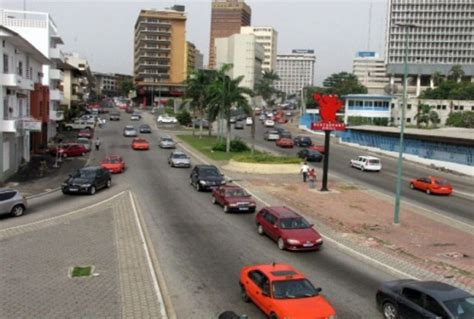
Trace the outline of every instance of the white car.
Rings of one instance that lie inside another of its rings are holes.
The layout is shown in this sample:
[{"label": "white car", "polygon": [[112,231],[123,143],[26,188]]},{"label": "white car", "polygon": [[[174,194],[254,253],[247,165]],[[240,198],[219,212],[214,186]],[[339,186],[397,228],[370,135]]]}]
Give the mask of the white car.
[{"label": "white car", "polygon": [[159,115],[157,119],[157,123],[168,124],[174,124],[178,122],[176,118],[168,115]]},{"label": "white car", "polygon": [[246,120],[246,125],[252,125],[253,124],[253,120],[252,117],[247,117]]},{"label": "white car", "polygon": [[273,120],[269,119],[267,119],[266,121],[265,119],[264,126],[267,127],[273,127],[275,126],[275,122]]},{"label": "white car", "polygon": [[359,168],[362,171],[380,171],[382,168],[381,160],[378,158],[370,156],[360,156],[356,159],[351,159],[350,162],[351,167]]}]

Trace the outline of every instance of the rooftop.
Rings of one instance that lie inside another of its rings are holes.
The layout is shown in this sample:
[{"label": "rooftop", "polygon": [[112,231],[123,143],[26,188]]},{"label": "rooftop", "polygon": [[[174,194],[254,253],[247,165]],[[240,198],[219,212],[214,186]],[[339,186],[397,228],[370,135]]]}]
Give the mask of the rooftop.
[{"label": "rooftop", "polygon": [[[413,135],[444,138],[456,139],[471,140],[474,144],[474,129],[463,128],[445,127],[447,128],[429,129],[405,128],[405,134],[409,135]],[[347,127],[353,130],[359,130],[375,132],[396,133],[400,133],[400,128],[396,127],[390,127],[374,126],[365,125],[361,126]]]}]

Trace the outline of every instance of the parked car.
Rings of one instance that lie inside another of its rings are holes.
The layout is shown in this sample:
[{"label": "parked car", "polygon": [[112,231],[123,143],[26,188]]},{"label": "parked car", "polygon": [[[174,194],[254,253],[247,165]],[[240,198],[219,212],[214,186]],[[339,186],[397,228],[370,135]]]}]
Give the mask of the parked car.
[{"label": "parked car", "polygon": [[162,124],[175,124],[177,123],[177,119],[174,117],[167,115],[159,115],[157,119],[157,123]]},{"label": "parked car", "polygon": [[232,116],[230,119],[230,123],[232,124],[236,123],[237,120],[235,116]]},{"label": "parked car", "polygon": [[303,147],[308,147],[312,145],[312,141],[310,137],[306,136],[296,136],[294,139],[294,143],[296,146]]},{"label": "parked car", "polygon": [[119,112],[112,112],[114,113],[110,113],[109,118],[110,121],[120,121],[121,117]]},{"label": "parked car", "polygon": [[13,189],[9,189],[5,188],[6,189],[0,189],[0,214],[9,214],[14,217],[18,217],[23,215],[27,208],[27,201],[25,197],[18,191]]},{"label": "parked car", "polygon": [[292,139],[292,135],[291,132],[284,130],[282,131],[280,131],[280,138],[285,138]]},{"label": "parked car", "polygon": [[135,111],[134,110],[133,107],[129,106],[127,106],[125,110],[126,113],[131,114]]},{"label": "parked car", "polygon": [[276,145],[283,148],[293,148],[294,144],[292,139],[290,138],[283,137],[279,136],[281,137],[276,141]]},{"label": "parked car", "polygon": [[267,127],[273,127],[275,126],[275,122],[271,119],[266,119],[264,122],[264,126]]},{"label": "parked car", "polygon": [[224,176],[220,172],[216,166],[212,165],[196,165],[193,169],[190,175],[191,183],[196,189],[197,191],[206,190],[212,189],[222,185],[225,185],[226,183]]},{"label": "parked car", "polygon": [[358,168],[362,171],[380,171],[382,168],[381,160],[378,158],[370,156],[360,156],[356,159],[351,159],[350,162],[350,166],[353,167]]},{"label": "parked car", "polygon": [[246,125],[249,126],[253,124],[253,120],[252,117],[247,117],[245,121]]},{"label": "parked car", "polygon": [[266,115],[263,113],[261,113],[259,117],[259,120],[263,123],[264,123],[266,119]]},{"label": "parked car", "polygon": [[130,120],[135,121],[137,121],[141,119],[141,117],[140,113],[135,112],[133,113],[132,114],[130,118]]},{"label": "parked car", "polygon": [[454,189],[447,179],[430,176],[426,177],[419,178],[410,180],[410,189],[417,189],[426,192],[427,194],[450,195]]},{"label": "parked car", "polygon": [[208,129],[209,127],[209,121],[207,120],[202,120],[202,121],[199,119],[194,119],[192,122],[191,127],[194,126],[194,128],[198,128],[200,127],[200,123],[202,122],[202,126],[204,129]]},{"label": "parked car", "polygon": [[243,122],[239,121],[234,124],[234,129],[240,129],[238,130],[244,129],[244,125]]},{"label": "parked car", "polygon": [[83,129],[85,130],[80,130],[77,135],[79,139],[80,138],[86,138],[91,139],[93,136],[93,131],[88,129]]},{"label": "parked car", "polygon": [[279,139],[280,137],[279,132],[275,130],[269,130],[264,133],[264,140],[269,141],[275,141]]},{"label": "parked car", "polygon": [[376,303],[378,308],[386,319],[402,318],[463,319],[474,318],[474,296],[460,289],[445,283],[433,281],[420,281],[408,279],[397,280],[384,282],[379,288],[376,293]]},{"label": "parked car", "polygon": [[92,143],[91,139],[83,137],[79,137],[81,138],[77,138],[76,143],[78,144],[82,144],[89,152],[92,148]]},{"label": "parked car", "polygon": [[217,188],[212,191],[212,203],[221,205],[225,213],[234,212],[248,212],[252,213],[255,212],[256,206],[256,202],[252,199],[251,195],[247,193],[244,189],[238,186],[234,185],[225,185]]},{"label": "parked car", "polygon": [[142,133],[151,133],[151,127],[147,124],[143,124],[139,126],[139,132]]},{"label": "parked car", "polygon": [[284,117],[274,117],[274,119],[275,123],[280,124],[284,124],[288,122],[288,121],[289,120]]},{"label": "parked car", "polygon": [[187,168],[191,167],[191,161],[190,157],[183,152],[181,151],[173,151],[170,155],[168,159],[168,164],[172,167],[187,167]]},{"label": "parked car", "polygon": [[257,230],[260,235],[266,235],[277,242],[278,248],[282,250],[314,250],[319,249],[323,242],[323,240],[319,233],[313,228],[313,225],[308,222],[300,215],[288,208],[284,207],[265,207],[258,212],[256,216]]},{"label": "parked car", "polygon": [[160,137],[159,147],[161,148],[168,149],[172,149],[176,148],[176,143],[171,137],[167,135],[164,135]]},{"label": "parked car", "polygon": [[119,155],[108,155],[102,162],[101,160],[100,166],[105,169],[112,173],[123,173],[125,169],[125,162],[121,156]]},{"label": "parked car", "polygon": [[276,318],[280,319],[291,318],[305,318],[336,319],[336,312],[332,305],[320,293],[322,289],[314,287],[312,283],[299,271],[287,264],[274,264],[253,265],[244,267],[240,270],[239,283],[241,290],[240,296],[244,302],[248,302],[252,301],[270,319]]},{"label": "parked car", "polygon": [[67,144],[63,144],[60,146],[55,146],[50,148],[49,151],[51,155],[56,156],[60,155],[59,156],[64,158],[69,157],[82,156],[86,154],[86,153],[90,151],[84,145],[76,143],[65,143]]},{"label": "parked car", "polygon": [[77,119],[71,123],[68,123],[64,124],[65,129],[68,130],[79,130],[90,129],[94,128],[95,122],[93,119],[83,120],[81,119]]},{"label": "parked car", "polygon": [[96,194],[96,191],[102,188],[109,188],[111,185],[111,173],[107,170],[101,167],[91,166],[93,167],[86,167],[78,170],[73,174],[63,183],[61,187],[64,194],[81,193],[86,193],[92,195]]},{"label": "parked car", "polygon": [[309,147],[308,148],[308,149],[320,152],[321,154],[325,154],[325,146],[323,145],[314,145],[314,144]]},{"label": "parked car", "polygon": [[321,162],[324,157],[322,154],[316,151],[307,149],[301,149],[297,154],[299,158],[302,158],[309,162]]},{"label": "parked car", "polygon": [[137,130],[131,125],[128,125],[124,127],[123,133],[124,137],[136,137],[138,134]]},{"label": "parked car", "polygon": [[134,138],[132,141],[131,146],[133,150],[149,150],[149,143],[146,139],[137,137],[139,138]]}]

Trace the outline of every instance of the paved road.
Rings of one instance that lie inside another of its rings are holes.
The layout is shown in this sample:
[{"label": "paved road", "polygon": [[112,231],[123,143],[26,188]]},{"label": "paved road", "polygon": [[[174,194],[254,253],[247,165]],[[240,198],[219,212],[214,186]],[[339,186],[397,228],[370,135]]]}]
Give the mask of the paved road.
[{"label": "paved road", "polygon": [[[417,164],[405,162],[404,167],[402,194],[402,201],[409,201],[425,208],[431,211],[435,211],[444,215],[472,225],[474,225],[474,211],[472,207],[474,203],[474,179],[442,172]],[[395,194],[395,184],[397,169],[396,159],[387,156],[379,155],[374,155],[382,158],[383,169],[380,173],[362,172],[349,166],[349,160],[367,152],[343,145],[335,143],[335,138],[332,138],[330,153],[330,173],[339,176],[380,191],[391,196]],[[422,192],[409,189],[408,185],[411,178],[424,176],[433,175],[449,179],[457,192],[448,197],[442,196],[429,196]],[[268,142],[263,139],[263,133],[267,129],[258,121],[256,125],[256,144],[274,151],[284,154],[292,155],[296,154],[299,148],[289,149],[282,149],[276,146],[274,142]],[[248,126],[243,130],[233,130],[234,134],[246,140],[250,140],[250,128]],[[325,144],[323,136],[311,135],[314,142],[321,145]],[[315,163],[315,166],[322,168],[323,163]]]},{"label": "paved road", "polygon": [[153,124],[154,133],[146,136],[152,143],[150,151],[131,151],[130,146],[131,139],[122,138],[121,131],[126,124],[139,124],[124,119],[129,117],[123,114],[121,122],[109,122],[107,127],[101,133],[102,144],[108,153],[117,153],[124,156],[129,167],[123,175],[114,177],[116,182],[131,187],[136,194],[142,210],[166,280],[168,290],[175,308],[178,318],[216,318],[220,312],[230,309],[240,313],[246,313],[253,319],[265,317],[254,305],[241,302],[239,297],[238,272],[242,266],[255,263],[287,262],[302,270],[316,285],[322,287],[323,291],[336,308],[341,318],[380,318],[374,306],[374,292],[381,281],[393,279],[391,275],[356,260],[338,251],[328,243],[322,251],[311,253],[293,253],[279,251],[274,243],[268,239],[257,234],[254,222],[254,215],[240,215],[224,214],[221,209],[211,204],[209,193],[198,193],[189,184],[189,169],[172,169],[167,166],[166,160],[170,151],[157,148],[158,134]]}]

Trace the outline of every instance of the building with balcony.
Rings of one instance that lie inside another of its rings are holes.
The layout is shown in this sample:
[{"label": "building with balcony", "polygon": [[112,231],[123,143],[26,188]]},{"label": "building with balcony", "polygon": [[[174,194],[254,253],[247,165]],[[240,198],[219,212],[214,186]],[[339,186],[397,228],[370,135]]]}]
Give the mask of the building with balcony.
[{"label": "building with balcony", "polygon": [[186,50],[185,59],[186,72],[185,79],[196,69],[196,56],[198,52],[195,45],[192,43],[188,41],[186,41],[185,50]]},{"label": "building with balcony", "polygon": [[92,74],[88,62],[85,58],[81,58],[77,53],[70,53],[65,55],[65,62],[62,67],[63,77],[63,98],[61,101],[61,105],[63,110],[76,107],[84,106],[95,88],[95,78]]},{"label": "building with balcony", "polygon": [[232,78],[243,76],[240,86],[246,87],[253,90],[255,85],[262,77],[262,67],[264,56],[264,48],[256,42],[256,36],[252,34],[235,34],[226,38],[215,38],[216,58],[216,67],[219,68],[225,64],[232,64],[233,66],[228,75]]},{"label": "building with balcony", "polygon": [[226,38],[239,33],[242,26],[250,26],[251,22],[251,8],[242,0],[213,0],[212,4],[211,15],[210,45],[209,48],[209,60],[208,69],[214,69],[216,65],[215,39],[220,38]]},{"label": "building with balcony", "polygon": [[21,164],[30,160],[31,151],[35,146],[36,134],[45,134],[46,125],[43,125],[44,119],[48,120],[48,101],[37,101],[34,96],[40,92],[44,92],[46,99],[49,99],[47,86],[41,85],[43,64],[51,63],[41,52],[18,33],[6,27],[0,25],[0,38],[2,42],[0,49],[1,60],[0,71],[0,120],[0,181],[3,181],[16,172]]},{"label": "building with balcony", "polygon": [[[437,1],[415,0],[390,0],[388,7],[386,46],[386,60],[388,74],[394,78],[403,74],[406,40],[408,36],[408,91],[410,95],[419,96],[423,89],[434,86],[434,73],[438,72],[447,76],[453,65],[460,65],[468,79],[473,80],[474,74],[474,51],[472,47],[474,40],[474,24],[472,19],[474,12],[473,0]],[[416,26],[408,28],[400,26],[400,24],[410,24]]]},{"label": "building with balcony", "polygon": [[305,86],[313,86],[314,82],[314,68],[316,60],[316,56],[314,54],[314,50],[292,50],[292,54],[277,55],[276,73],[280,76],[280,80],[275,82],[275,88],[286,93],[288,95],[300,93]]},{"label": "building with balcony", "polygon": [[250,26],[241,27],[240,34],[254,34],[256,37],[256,42],[262,45],[264,49],[264,58],[262,66],[263,71],[269,71],[273,70],[276,71],[277,45],[278,34],[276,30],[272,27],[262,27]]},{"label": "building with balcony", "polygon": [[[57,27],[50,15],[48,13],[38,12],[0,9],[0,24],[18,33],[46,57],[50,60],[50,64],[43,65],[42,74],[42,84],[49,86],[50,92],[49,110],[51,114],[55,114],[59,109],[60,102],[62,99],[62,91],[60,75],[58,72],[61,68],[64,58],[59,46],[64,44]],[[47,128],[47,134],[48,140],[56,135],[57,122],[50,118]]]},{"label": "building with balcony", "polygon": [[182,92],[183,88],[183,84],[187,72],[185,63],[186,49],[185,30],[186,32],[186,17],[183,6],[174,5],[172,8],[164,10],[141,10],[136,22],[134,31],[135,35],[134,40],[134,76],[139,95],[140,103],[147,105],[153,105],[155,102],[155,97],[173,95],[177,92]]}]

